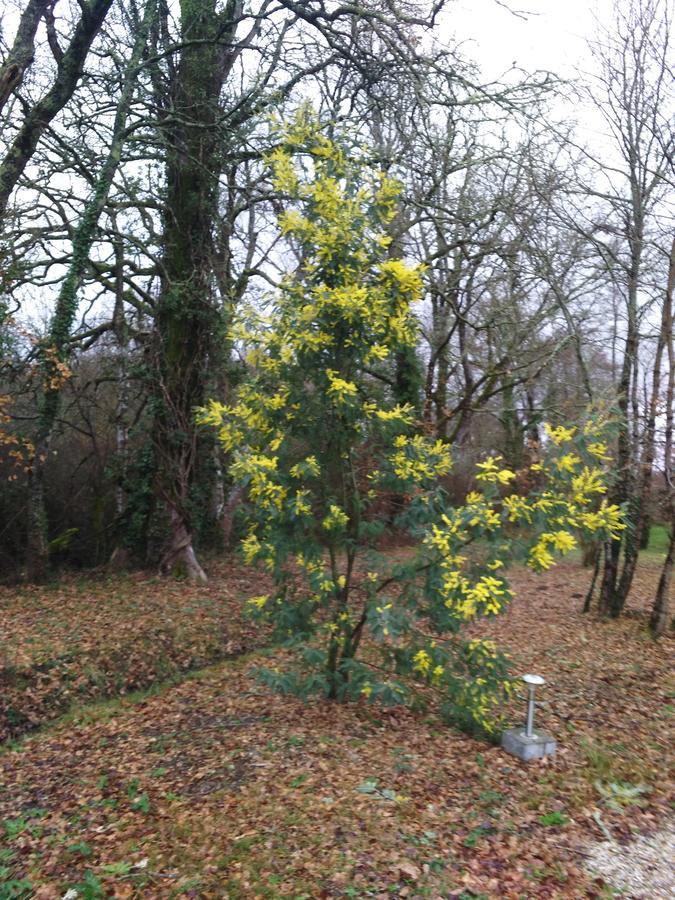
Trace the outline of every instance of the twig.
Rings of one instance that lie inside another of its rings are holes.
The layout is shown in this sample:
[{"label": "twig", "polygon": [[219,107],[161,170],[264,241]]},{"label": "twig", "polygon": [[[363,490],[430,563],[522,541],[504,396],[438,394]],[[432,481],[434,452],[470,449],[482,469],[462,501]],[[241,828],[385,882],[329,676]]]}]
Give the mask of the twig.
[{"label": "twig", "polygon": [[611,843],[616,843],[611,833],[607,827],[602,820],[600,812],[597,810],[593,813],[592,817],[600,829],[607,840]]}]

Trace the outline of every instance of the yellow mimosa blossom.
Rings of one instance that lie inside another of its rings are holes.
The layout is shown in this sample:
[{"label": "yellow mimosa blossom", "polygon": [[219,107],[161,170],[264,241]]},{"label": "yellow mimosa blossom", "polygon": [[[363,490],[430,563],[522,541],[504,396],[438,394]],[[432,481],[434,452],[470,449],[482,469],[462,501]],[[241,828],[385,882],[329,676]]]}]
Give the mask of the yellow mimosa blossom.
[{"label": "yellow mimosa blossom", "polygon": [[380,264],[380,271],[383,276],[388,276],[394,279],[400,290],[417,296],[420,292],[422,287],[422,280],[420,267],[409,268],[401,259],[392,259]]},{"label": "yellow mimosa blossom", "polygon": [[427,652],[423,649],[420,649],[413,657],[413,670],[426,677],[429,673],[431,664],[431,658]]},{"label": "yellow mimosa blossom", "polygon": [[581,461],[580,457],[574,453],[568,453],[554,460],[554,466],[562,472],[574,472],[576,467]]},{"label": "yellow mimosa blossom", "polygon": [[564,443],[571,441],[577,429],[575,427],[567,428],[560,426],[554,428],[548,423],[544,423],[544,430],[547,436],[552,440],[554,444],[558,446]]},{"label": "yellow mimosa blossom", "polygon": [[329,383],[328,390],[328,394],[340,404],[348,402],[349,398],[357,396],[358,390],[356,384],[340,377],[336,371],[327,368],[326,373]]},{"label": "yellow mimosa blossom", "polygon": [[595,442],[588,445],[588,452],[600,460],[605,461],[611,461],[611,456],[607,452],[607,445],[602,442]]},{"label": "yellow mimosa blossom", "polygon": [[516,477],[514,472],[506,468],[500,468],[498,464],[501,461],[501,457],[488,457],[485,461],[477,463],[476,468],[480,470],[476,476],[476,480],[491,483],[498,483],[506,486],[510,481]]},{"label": "yellow mimosa blossom", "polygon": [[604,476],[602,471],[598,469],[590,469],[585,466],[581,473],[572,479],[572,487],[573,501],[580,505],[584,505],[588,504],[590,495],[606,493],[607,488],[604,482]]},{"label": "yellow mimosa blossom", "polygon": [[340,530],[344,529],[349,522],[349,516],[336,504],[331,504],[329,507],[329,512],[322,522],[322,526],[326,531]]}]

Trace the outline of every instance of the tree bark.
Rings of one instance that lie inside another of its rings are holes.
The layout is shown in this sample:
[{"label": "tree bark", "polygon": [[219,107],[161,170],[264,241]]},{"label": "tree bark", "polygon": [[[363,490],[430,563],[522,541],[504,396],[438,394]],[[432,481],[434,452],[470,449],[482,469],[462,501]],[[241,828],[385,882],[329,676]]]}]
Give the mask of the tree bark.
[{"label": "tree bark", "polygon": [[192,535],[187,529],[184,515],[177,509],[173,507],[170,510],[170,537],[160,565],[160,570],[163,574],[186,578],[190,581],[206,583],[208,579],[204,571],[198,561],[192,545]]},{"label": "tree bark", "polygon": [[220,115],[220,94],[237,52],[233,44],[241,7],[239,0],[230,0],[220,13],[215,0],[181,0],[181,31],[186,42],[181,48],[172,88],[173,112],[165,129],[167,178],[164,226],[161,288],[156,317],[157,412],[153,430],[159,465],[158,490],[170,513],[170,534],[162,562],[162,572],[172,571],[177,559],[189,579],[202,580],[206,577],[197,561],[193,545],[190,498],[199,443],[194,409],[204,403],[209,368],[221,322],[213,285],[214,252],[213,233],[218,211],[218,190],[221,165],[218,123]]},{"label": "tree bark", "polygon": [[21,84],[25,73],[32,63],[35,55],[35,48],[34,39],[40,20],[55,0],[29,0],[21,17],[13,45],[4,63],[0,68],[0,113],[4,107],[8,99]]},{"label": "tree bark", "polygon": [[666,415],[664,450],[664,471],[671,531],[668,550],[660,578],[650,618],[650,629],[656,637],[663,635],[667,629],[670,612],[670,588],[675,550],[675,484],[673,478],[672,458],[675,390],[675,348],[673,344],[673,295],[675,291],[675,238],[671,248],[668,281],[664,303],[665,341],[669,365],[665,407]]}]

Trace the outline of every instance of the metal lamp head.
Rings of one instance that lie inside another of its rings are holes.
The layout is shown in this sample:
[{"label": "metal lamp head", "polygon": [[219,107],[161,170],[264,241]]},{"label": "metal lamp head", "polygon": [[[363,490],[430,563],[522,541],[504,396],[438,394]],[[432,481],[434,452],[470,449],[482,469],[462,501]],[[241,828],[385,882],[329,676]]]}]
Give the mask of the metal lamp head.
[{"label": "metal lamp head", "polygon": [[534,674],[526,674],[522,676],[523,682],[530,687],[542,686],[546,683],[545,680],[542,676]]}]

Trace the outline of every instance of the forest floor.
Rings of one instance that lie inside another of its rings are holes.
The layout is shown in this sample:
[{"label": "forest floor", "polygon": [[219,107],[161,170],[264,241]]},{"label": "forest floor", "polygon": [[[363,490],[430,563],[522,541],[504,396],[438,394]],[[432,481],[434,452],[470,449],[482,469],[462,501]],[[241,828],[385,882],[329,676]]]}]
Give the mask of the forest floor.
[{"label": "forest floor", "polygon": [[[644,613],[658,578],[657,560],[646,557],[626,617],[608,623],[580,613],[589,573],[568,562],[544,576],[515,572],[516,598],[507,613],[475,630],[496,639],[514,657],[514,672],[534,670],[547,678],[540,721],[559,741],[556,756],[526,766],[495,747],[454,731],[428,712],[386,711],[364,704],[337,706],[273,695],[252,677],[250,670],[264,656],[283,654],[262,648],[266,637],[241,618],[242,600],[263,590],[260,575],[231,562],[215,564],[209,586],[193,588],[140,575],[69,578],[49,588],[0,589],[0,629],[7,637],[0,672],[0,706],[5,736],[36,732],[8,741],[0,758],[0,898],[194,897],[275,898],[368,897],[493,898],[657,897],[654,892],[620,894],[586,869],[595,846],[609,835],[622,846],[636,836],[658,835],[675,817],[675,634],[655,643],[646,634]],[[522,719],[522,700],[505,711],[510,722]],[[139,689],[151,689],[95,703],[95,698]]]}]

